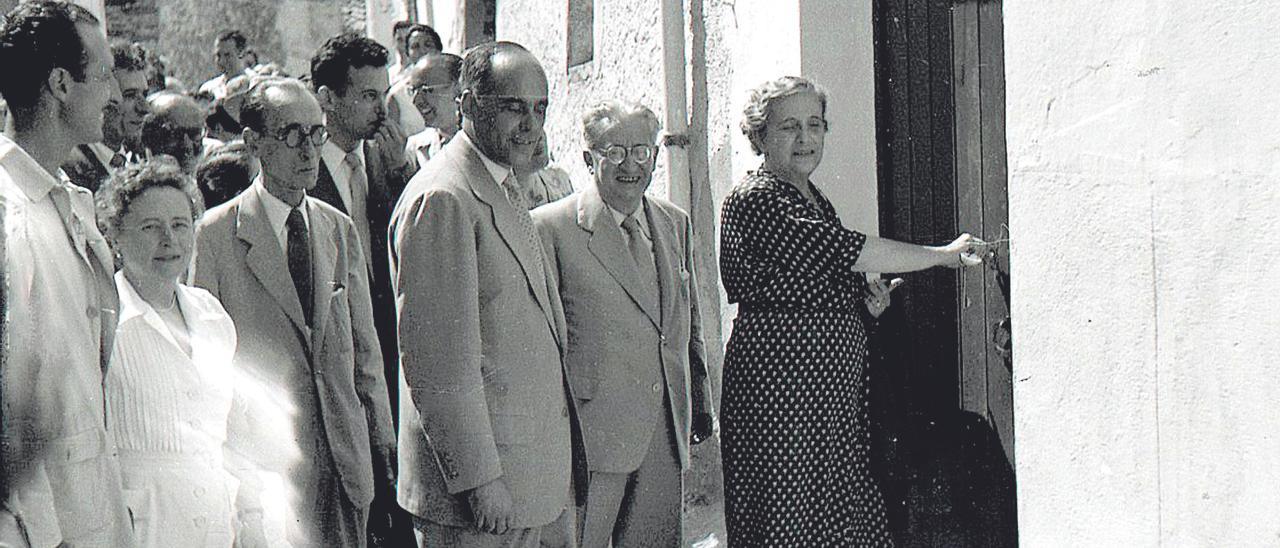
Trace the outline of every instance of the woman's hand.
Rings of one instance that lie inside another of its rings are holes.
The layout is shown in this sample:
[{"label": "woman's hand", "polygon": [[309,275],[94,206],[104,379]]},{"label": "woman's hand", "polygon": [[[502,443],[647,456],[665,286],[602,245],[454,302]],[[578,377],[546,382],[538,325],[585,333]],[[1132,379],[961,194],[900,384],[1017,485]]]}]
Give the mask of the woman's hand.
[{"label": "woman's hand", "polygon": [[903,278],[896,278],[887,282],[881,278],[876,278],[869,281],[868,286],[870,294],[865,299],[865,303],[870,314],[875,318],[879,318],[883,313],[891,304],[891,291],[903,283]]},{"label": "woman's hand", "polygon": [[982,259],[974,247],[985,243],[978,239],[973,237],[968,233],[964,233],[949,244],[939,248],[944,258],[938,265],[953,268],[958,268],[977,265],[982,263]]}]

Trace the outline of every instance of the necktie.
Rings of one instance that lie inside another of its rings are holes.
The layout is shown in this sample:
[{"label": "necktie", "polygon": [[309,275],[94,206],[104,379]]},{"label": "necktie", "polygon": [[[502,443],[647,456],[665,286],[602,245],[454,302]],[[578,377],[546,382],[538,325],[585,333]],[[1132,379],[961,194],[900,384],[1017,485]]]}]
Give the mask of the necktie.
[{"label": "necktie", "polygon": [[541,241],[535,230],[531,217],[528,212],[529,206],[523,195],[522,191],[514,174],[508,174],[501,185],[509,201],[515,210],[516,216],[530,248],[534,251],[537,259],[535,269],[536,279],[545,279],[545,272],[543,266],[544,256]]},{"label": "necktie", "polygon": [[119,152],[113,153],[113,155],[108,165],[113,169],[118,169],[122,167],[126,164],[126,160],[125,155]]},{"label": "necktie", "polygon": [[646,290],[650,292],[651,303],[656,303],[658,296],[657,271],[652,252],[645,244],[645,237],[635,215],[626,217],[622,225],[628,237],[628,247],[631,254],[636,263],[639,276]]},{"label": "necktie", "polygon": [[287,230],[287,255],[289,271],[293,280],[296,292],[303,309],[305,319],[308,326],[312,325],[313,307],[311,253],[307,228],[299,206],[291,209],[286,222]]},{"label": "necktie", "polygon": [[355,148],[344,158],[344,165],[350,169],[348,181],[351,199],[349,214],[355,224],[368,267],[372,268],[372,247],[367,208],[367,203],[369,191],[367,177],[362,160],[356,152]]}]

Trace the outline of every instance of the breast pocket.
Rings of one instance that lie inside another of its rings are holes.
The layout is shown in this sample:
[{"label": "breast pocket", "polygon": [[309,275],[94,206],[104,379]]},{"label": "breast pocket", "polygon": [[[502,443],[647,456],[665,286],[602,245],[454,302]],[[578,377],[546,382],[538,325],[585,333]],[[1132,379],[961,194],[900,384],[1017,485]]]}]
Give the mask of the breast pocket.
[{"label": "breast pocket", "polygon": [[351,310],[349,300],[349,293],[346,287],[334,281],[330,298],[328,332],[326,345],[330,347],[330,351],[349,352],[353,347],[351,321]]}]

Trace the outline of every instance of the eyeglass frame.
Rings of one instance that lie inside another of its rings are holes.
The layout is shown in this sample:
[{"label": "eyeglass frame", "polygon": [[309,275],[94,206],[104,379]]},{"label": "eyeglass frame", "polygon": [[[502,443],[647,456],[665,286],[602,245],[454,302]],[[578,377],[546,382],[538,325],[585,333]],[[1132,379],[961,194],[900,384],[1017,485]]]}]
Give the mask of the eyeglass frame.
[{"label": "eyeglass frame", "polygon": [[[411,98],[415,97],[420,93],[424,93],[435,96],[441,96],[452,95],[455,99],[460,96],[461,92],[457,83],[442,83],[438,84],[424,84],[416,86],[409,86],[408,90]],[[439,91],[433,91],[432,88],[443,88]]]},{"label": "eyeglass frame", "polygon": [[[639,165],[646,165],[651,162],[656,161],[658,149],[658,145],[650,145],[641,143],[628,147],[617,144],[611,144],[602,148],[593,146],[590,150],[598,155],[603,159],[611,163],[616,166],[621,166],[628,158]],[[637,157],[635,152],[638,148],[647,151],[647,158],[642,159]],[[617,156],[610,153],[615,150],[621,150],[623,155],[616,159],[610,156]]]},{"label": "eyeglass frame", "polygon": [[[328,141],[329,137],[325,124],[318,124],[311,127],[309,131],[304,131],[302,125],[297,123],[288,125],[273,132],[269,132],[263,131],[258,133],[266,135],[282,143],[288,148],[296,149],[301,147],[304,139],[303,135],[307,135],[307,140],[315,147],[321,147]],[[296,142],[291,144],[289,140],[292,136],[296,136]]]}]

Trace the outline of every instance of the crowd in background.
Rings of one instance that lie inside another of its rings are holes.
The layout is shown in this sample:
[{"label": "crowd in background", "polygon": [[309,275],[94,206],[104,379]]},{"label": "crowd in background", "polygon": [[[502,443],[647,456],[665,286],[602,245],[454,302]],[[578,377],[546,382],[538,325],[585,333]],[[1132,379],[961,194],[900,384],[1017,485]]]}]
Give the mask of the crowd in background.
[{"label": "crowd in background", "polygon": [[[45,0],[20,4],[0,27],[0,89],[9,111],[0,145],[0,213],[4,222],[3,503],[0,507],[0,546],[676,546],[682,542],[683,479],[692,448],[718,431],[701,330],[693,229],[685,211],[646,192],[659,156],[660,121],[650,107],[611,97],[582,113],[582,157],[593,177],[575,184],[550,159],[543,125],[549,104],[547,78],[535,54],[512,42],[487,43],[454,56],[426,24],[396,23],[396,56],[369,38],[349,33],[331,37],[314,53],[307,74],[290,76],[257,55],[239,31],[221,32],[211,46],[217,75],[190,92],[164,72],[163,61],[138,44],[109,44],[95,16],[72,4]],[[802,77],[762,83],[745,106],[742,129],[764,161],[726,200],[722,234],[722,281],[740,313],[727,352],[724,396],[726,511],[733,546],[889,545],[880,493],[867,469],[865,328],[889,306],[890,283],[861,274],[971,264],[974,242],[966,235],[945,246],[924,248],[847,231],[809,177],[822,159],[827,95]]]}]

